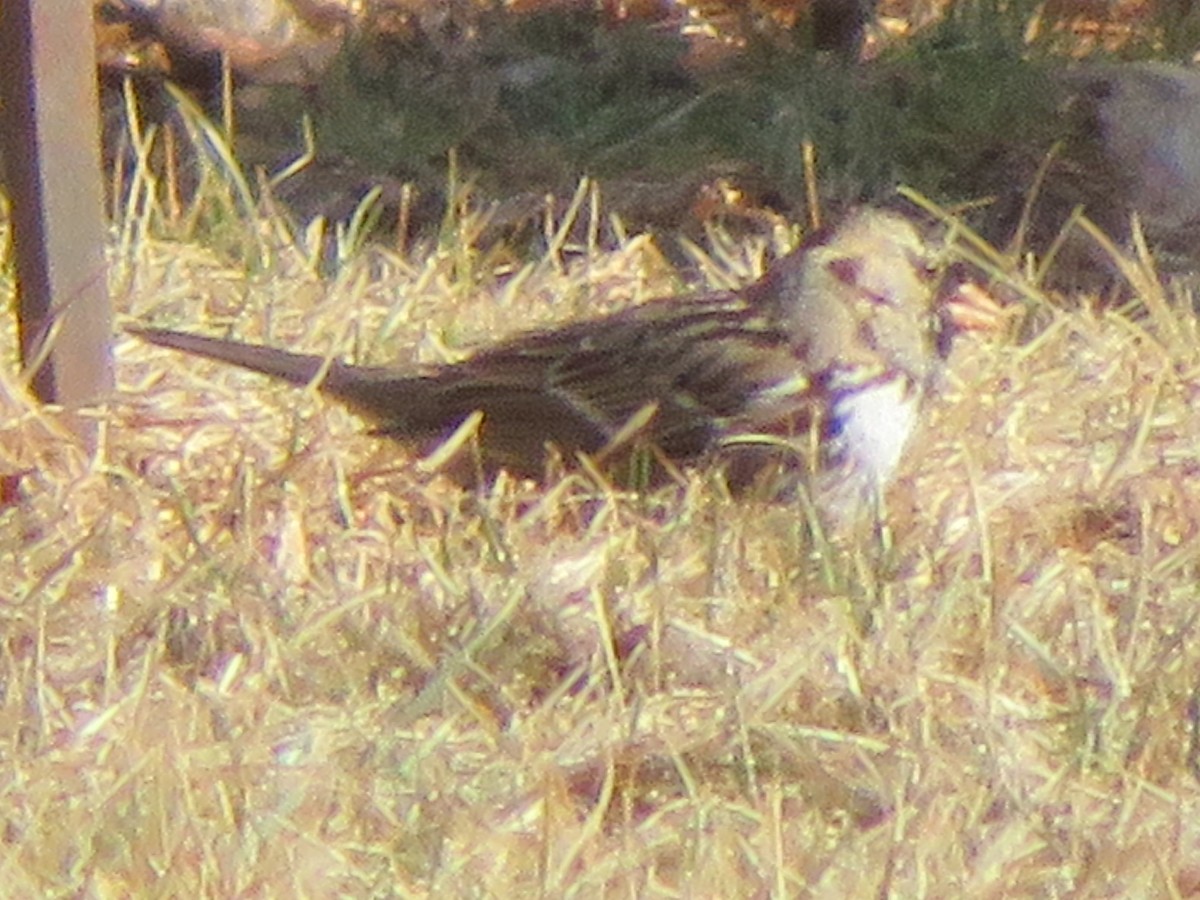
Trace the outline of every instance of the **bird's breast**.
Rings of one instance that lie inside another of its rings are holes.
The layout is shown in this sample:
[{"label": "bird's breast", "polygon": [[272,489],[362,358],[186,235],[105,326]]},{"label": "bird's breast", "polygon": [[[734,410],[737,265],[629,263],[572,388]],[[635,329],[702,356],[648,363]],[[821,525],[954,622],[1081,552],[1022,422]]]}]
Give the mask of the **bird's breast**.
[{"label": "bird's breast", "polygon": [[886,485],[894,473],[918,421],[921,391],[912,380],[897,373],[889,373],[859,386],[833,391],[829,429],[834,445],[834,464],[845,464],[858,471],[873,488]]}]

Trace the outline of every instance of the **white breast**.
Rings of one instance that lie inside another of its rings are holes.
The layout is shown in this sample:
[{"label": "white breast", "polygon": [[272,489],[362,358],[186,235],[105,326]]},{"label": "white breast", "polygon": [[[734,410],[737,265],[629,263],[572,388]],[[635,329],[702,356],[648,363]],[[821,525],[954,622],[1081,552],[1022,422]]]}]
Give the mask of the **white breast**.
[{"label": "white breast", "polygon": [[829,468],[817,482],[817,499],[835,532],[847,530],[873,510],[893,476],[916,425],[921,391],[903,376],[875,381],[859,388],[844,389],[834,396],[831,413],[834,418]]},{"label": "white breast", "polygon": [[886,485],[893,475],[908,441],[916,426],[919,402],[918,393],[907,379],[898,377],[874,383],[860,390],[845,393],[834,402],[833,414],[839,425],[840,447],[844,460],[860,472],[870,486],[877,488]]}]

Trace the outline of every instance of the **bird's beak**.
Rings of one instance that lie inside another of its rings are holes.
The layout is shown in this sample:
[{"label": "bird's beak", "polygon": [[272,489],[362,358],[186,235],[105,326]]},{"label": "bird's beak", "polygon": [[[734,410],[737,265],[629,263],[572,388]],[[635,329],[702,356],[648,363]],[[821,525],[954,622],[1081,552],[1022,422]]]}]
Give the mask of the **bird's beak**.
[{"label": "bird's beak", "polygon": [[968,333],[985,340],[1002,339],[1012,334],[1016,322],[1022,314],[1020,310],[1005,306],[995,300],[988,291],[976,282],[963,278],[954,278],[942,286],[938,293],[936,352],[943,360],[948,358],[956,338]]},{"label": "bird's beak", "polygon": [[1001,305],[980,285],[971,281],[958,281],[942,294],[941,302],[945,321],[955,333],[968,332],[1006,333],[1015,318],[1013,309]]}]

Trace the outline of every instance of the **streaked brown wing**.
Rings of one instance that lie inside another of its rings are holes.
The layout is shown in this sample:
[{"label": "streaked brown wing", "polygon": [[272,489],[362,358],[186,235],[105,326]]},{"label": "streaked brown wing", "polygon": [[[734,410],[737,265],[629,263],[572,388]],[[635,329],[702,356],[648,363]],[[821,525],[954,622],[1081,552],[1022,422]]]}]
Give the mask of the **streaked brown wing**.
[{"label": "streaked brown wing", "polygon": [[[544,398],[549,410],[566,421],[572,430],[595,439],[591,444],[553,439],[563,449],[596,452],[652,404],[656,412],[644,428],[644,439],[657,445],[669,457],[683,462],[704,454],[717,434],[743,419],[757,395],[796,375],[797,362],[785,332],[752,311],[736,295],[718,294],[685,301],[652,303],[606,319],[530,335],[482,352],[442,374],[447,382],[457,382],[463,391],[487,385],[509,391],[517,387]],[[486,414],[499,419],[512,411],[481,407]]]}]

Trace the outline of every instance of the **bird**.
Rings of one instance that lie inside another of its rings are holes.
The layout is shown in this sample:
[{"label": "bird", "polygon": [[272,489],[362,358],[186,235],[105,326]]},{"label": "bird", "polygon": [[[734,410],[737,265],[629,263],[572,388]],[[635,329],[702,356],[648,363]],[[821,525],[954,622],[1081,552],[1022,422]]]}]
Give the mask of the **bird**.
[{"label": "bird", "polygon": [[660,298],[600,317],[523,333],[482,347],[463,360],[422,369],[356,365],[329,358],[140,324],[126,330],[149,343],[238,366],[302,387],[311,383],[373,424],[375,432],[431,452],[475,413],[483,414],[475,436],[475,471],[489,478],[503,469],[521,477],[545,477],[552,458],[570,463],[583,454],[617,472],[632,459],[650,460],[655,473],[714,462],[738,491],[763,482],[764,474],[809,473],[818,505],[833,521],[850,521],[890,482],[917,422],[939,362],[939,336],[948,318],[936,305],[937,251],[907,215],[879,205],[852,210],[840,224],[812,236],[744,289]]}]

